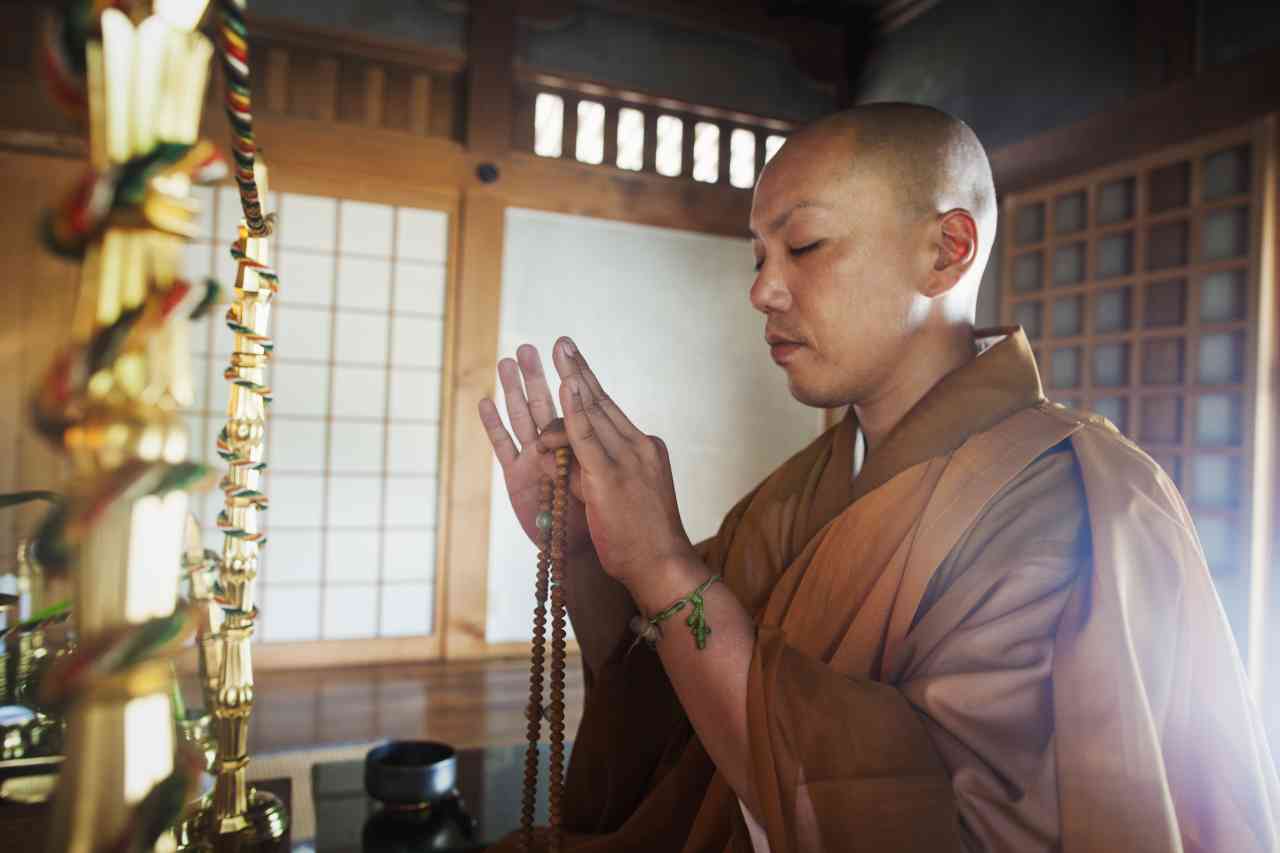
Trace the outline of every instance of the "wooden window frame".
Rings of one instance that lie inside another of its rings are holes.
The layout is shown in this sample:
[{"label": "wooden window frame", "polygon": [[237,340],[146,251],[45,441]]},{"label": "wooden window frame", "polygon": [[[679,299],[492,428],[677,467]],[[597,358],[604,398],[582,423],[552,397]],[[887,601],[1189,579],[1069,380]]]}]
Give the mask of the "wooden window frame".
[{"label": "wooden window frame", "polygon": [[[1124,397],[1127,403],[1125,432],[1136,440],[1140,430],[1140,399],[1168,394],[1182,400],[1180,442],[1144,446],[1153,456],[1180,459],[1180,486],[1197,517],[1232,516],[1241,539],[1249,544],[1238,551],[1236,572],[1214,576],[1221,590],[1242,597],[1246,612],[1233,614],[1233,626],[1241,640],[1254,689],[1260,691],[1267,652],[1267,611],[1275,594],[1269,591],[1272,560],[1277,449],[1274,428],[1276,349],[1276,268],[1277,116],[1271,116],[1068,178],[1024,189],[1003,198],[1001,213],[1007,233],[1001,256],[1001,317],[1012,324],[1016,304],[1038,301],[1043,307],[1040,338],[1032,341],[1051,399],[1058,395],[1090,406],[1100,397]],[[1127,384],[1095,388],[1086,356],[1078,388],[1053,389],[1050,358],[1054,345],[1077,346],[1087,355],[1098,342],[1124,341],[1129,346]],[[1221,455],[1241,459],[1240,502],[1233,508],[1218,509],[1195,506],[1192,461],[1197,455]],[[1195,402],[1205,394],[1234,393],[1242,403],[1240,444],[1232,447],[1202,447],[1195,443]],[[1249,204],[1249,249],[1244,259],[1205,261],[1202,256],[1203,225],[1208,212]],[[1227,268],[1246,271],[1245,318],[1225,323],[1201,323],[1199,298],[1204,277]],[[1208,201],[1201,200],[1204,156],[1245,143],[1250,151],[1250,185],[1245,193]],[[1206,384],[1199,379],[1199,346],[1204,333],[1242,332],[1245,336],[1243,374],[1238,383]],[[1142,343],[1166,337],[1184,341],[1182,381],[1165,389],[1142,383]],[[1148,176],[1155,168],[1184,161],[1191,165],[1187,204],[1155,214],[1147,213]],[[1147,238],[1152,225],[1186,220],[1189,228],[1186,263],[1161,270],[1147,269]],[[1163,279],[1185,279],[1183,322],[1158,329],[1145,328],[1146,288]],[[1098,237],[1126,231],[1133,232],[1132,272],[1100,281],[1093,276]],[[1121,332],[1093,333],[1092,296],[1106,288],[1130,287],[1129,328]],[[1101,226],[1095,224],[1097,188],[1110,181],[1134,176],[1133,216],[1122,222]],[[1052,249],[1077,239],[1087,243],[1085,276],[1079,284],[1056,287],[1052,281]],[[1055,199],[1084,189],[1089,213],[1086,228],[1058,238],[1051,233]],[[1058,338],[1052,334],[1053,304],[1059,296],[1085,295],[1083,329],[1079,335]],[[1045,232],[1041,241],[1017,244],[1012,232],[1019,207],[1039,203],[1045,204]],[[1013,286],[1014,260],[1020,253],[1042,250],[1044,259],[1039,290],[1019,292]]]}]

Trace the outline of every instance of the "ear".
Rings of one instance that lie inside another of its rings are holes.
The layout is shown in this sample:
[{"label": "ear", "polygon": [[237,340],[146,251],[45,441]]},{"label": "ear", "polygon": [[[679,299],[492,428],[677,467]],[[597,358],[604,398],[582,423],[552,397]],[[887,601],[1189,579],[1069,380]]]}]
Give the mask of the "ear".
[{"label": "ear", "polygon": [[973,216],[966,210],[957,208],[943,214],[937,219],[935,235],[936,256],[929,278],[925,295],[935,297],[947,292],[967,274],[978,254],[978,229]]}]

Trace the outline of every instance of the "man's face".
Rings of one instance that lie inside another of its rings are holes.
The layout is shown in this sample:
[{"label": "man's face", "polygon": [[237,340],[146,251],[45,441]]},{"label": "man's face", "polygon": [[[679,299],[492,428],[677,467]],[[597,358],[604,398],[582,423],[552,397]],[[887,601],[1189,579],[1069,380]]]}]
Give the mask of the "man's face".
[{"label": "man's face", "polygon": [[856,143],[830,135],[792,138],[765,169],[755,191],[751,219],[757,275],[750,292],[751,304],[766,316],[765,331],[773,358],[787,373],[792,396],[809,405],[826,407],[872,401],[892,387],[912,334],[922,320],[928,300],[919,293],[932,264],[926,217],[905,210],[890,180],[871,168],[858,168]]}]

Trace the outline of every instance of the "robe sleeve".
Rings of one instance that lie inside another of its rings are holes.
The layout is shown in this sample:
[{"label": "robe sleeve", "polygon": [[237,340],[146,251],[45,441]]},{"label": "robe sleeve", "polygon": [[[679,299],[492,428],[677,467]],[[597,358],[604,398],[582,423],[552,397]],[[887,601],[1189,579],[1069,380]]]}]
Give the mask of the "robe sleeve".
[{"label": "robe sleeve", "polygon": [[[751,669],[748,708],[755,782],[772,851],[852,849],[918,851],[1051,849],[1058,838],[1052,733],[1051,655],[1056,624],[1088,547],[1084,500],[1069,451],[1043,456],[1001,491],[936,571],[897,660],[880,681],[850,677],[792,648],[777,629],[760,629]],[[859,838],[856,848],[840,841]]]},{"label": "robe sleeve", "polygon": [[[679,826],[691,823],[701,798],[688,789],[707,786],[710,764],[701,750],[686,750],[694,732],[657,655],[646,649],[631,649],[635,638],[629,631],[597,672],[586,671],[587,688],[583,713],[566,773],[566,827],[575,832],[597,834],[616,832],[627,820],[646,818],[636,812],[643,802],[646,812],[663,814],[666,820]],[[724,565],[730,543],[755,490],[730,510],[716,535],[694,546],[700,558],[719,571]]]},{"label": "robe sleeve", "polygon": [[950,775],[967,848],[986,852],[1056,850],[1060,836],[1051,684],[1055,635],[1067,600],[1089,568],[1090,543],[1087,510],[1074,456],[1064,445],[1033,463],[995,499],[941,566],[923,600],[898,670],[900,690],[920,713]]}]

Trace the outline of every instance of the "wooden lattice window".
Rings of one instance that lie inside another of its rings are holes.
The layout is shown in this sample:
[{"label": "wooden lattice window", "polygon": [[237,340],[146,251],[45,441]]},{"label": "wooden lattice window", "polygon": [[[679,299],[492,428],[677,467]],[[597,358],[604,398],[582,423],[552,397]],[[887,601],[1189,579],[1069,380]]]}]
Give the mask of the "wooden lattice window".
[{"label": "wooden lattice window", "polygon": [[523,82],[517,96],[515,147],[543,157],[560,158],[627,171],[647,173],[750,190],[764,165],[782,145],[791,127],[789,123],[614,90],[591,84],[576,85],[561,79],[538,75]]},{"label": "wooden lattice window", "polygon": [[1269,152],[1269,125],[1265,122],[1005,198],[1003,205],[1002,315],[1005,322],[1022,325],[1033,345],[1050,400],[1102,414],[1155,458],[1177,484],[1192,510],[1206,556],[1242,646],[1246,639],[1253,578],[1266,567],[1251,565],[1254,500],[1269,478],[1255,467],[1255,437],[1259,405],[1259,335],[1270,334],[1270,319],[1260,312],[1263,242],[1264,163]]}]

